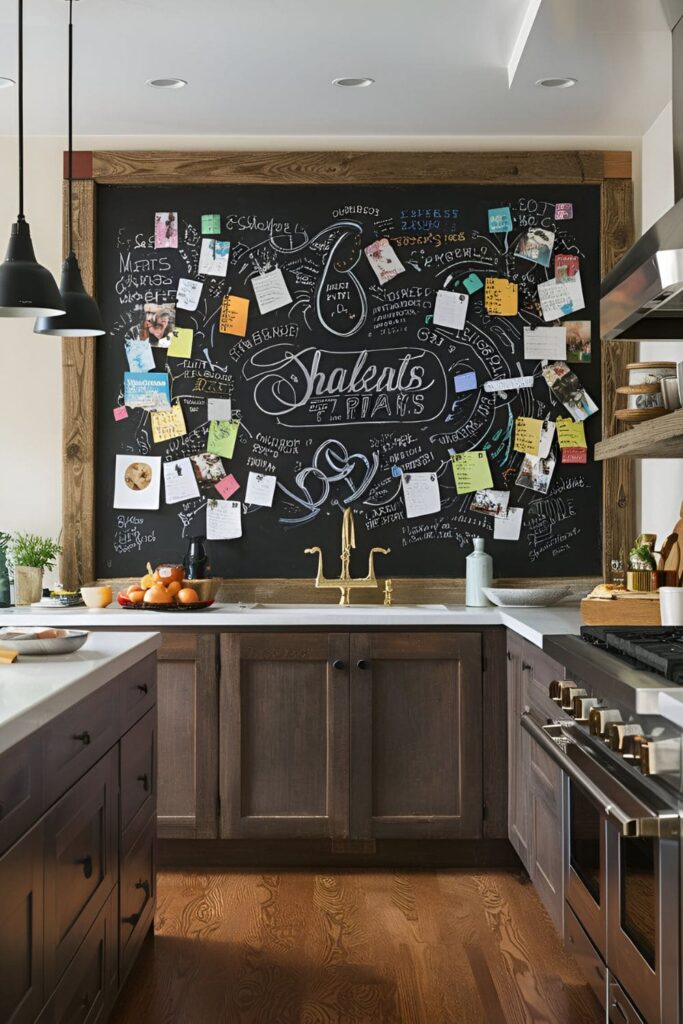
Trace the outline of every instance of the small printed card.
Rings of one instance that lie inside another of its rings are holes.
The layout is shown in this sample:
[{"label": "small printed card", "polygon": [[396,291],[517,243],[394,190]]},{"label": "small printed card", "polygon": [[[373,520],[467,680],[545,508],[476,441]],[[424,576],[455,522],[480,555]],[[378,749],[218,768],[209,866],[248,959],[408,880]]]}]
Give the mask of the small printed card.
[{"label": "small printed card", "polygon": [[159,509],[159,503],[161,472],[161,460],[160,456],[125,455],[117,454],[116,458],[114,498],[113,507],[117,509]]},{"label": "small printed card", "polygon": [[250,504],[267,507],[272,507],[274,496],[277,479],[275,475],[270,475],[260,474],[253,472],[249,472],[245,497],[245,503]]},{"label": "small printed card", "polygon": [[168,248],[178,249],[178,216],[177,212],[157,212],[155,215],[155,225],[154,229],[155,245],[155,249]]},{"label": "small printed card", "polygon": [[237,501],[218,500],[210,499],[207,504],[206,516],[207,528],[207,540],[226,540],[237,539],[242,536],[241,511],[241,503]]},{"label": "small printed card", "polygon": [[488,209],[488,224],[489,232],[494,233],[505,233],[513,230],[511,211],[509,207]]},{"label": "small printed card", "polygon": [[232,458],[239,428],[241,422],[232,420],[230,421],[211,421],[209,427],[207,450],[209,452],[228,459]]},{"label": "small printed card", "polygon": [[484,392],[500,392],[533,387],[534,381],[533,376],[523,376],[514,378],[504,378],[486,381],[483,385]]},{"label": "small printed card", "polygon": [[454,384],[456,393],[462,393],[474,390],[478,388],[476,373],[472,371],[468,371],[457,375],[454,378]]},{"label": "small printed card", "polygon": [[568,447],[562,449],[561,456],[561,462],[565,464],[571,463],[576,464],[587,464],[587,448],[583,447]]},{"label": "small printed card", "polygon": [[201,217],[201,235],[216,235],[221,233],[221,221],[220,214],[203,214]]},{"label": "small printed card", "polygon": [[186,425],[180,404],[176,402],[169,410],[152,411],[150,415],[154,443],[161,443],[186,434]]},{"label": "small printed card", "polygon": [[231,294],[222,298],[219,323],[219,332],[242,337],[246,335],[249,306],[249,299]]},{"label": "small printed card", "polygon": [[405,473],[401,476],[407,519],[415,518],[439,512],[441,508],[441,504],[438,480],[436,473],[421,472],[417,473]]},{"label": "small printed card", "polygon": [[222,480],[218,481],[215,485],[216,490],[220,495],[222,499],[227,500],[233,494],[240,489],[240,485],[233,474],[227,474]]},{"label": "small printed card", "polygon": [[523,332],[524,340],[524,358],[541,360],[548,359],[565,359],[567,352],[566,328],[562,326],[557,327],[541,327],[533,328],[525,327]]},{"label": "small printed card", "polygon": [[515,427],[514,450],[520,452],[534,455],[538,455],[543,424],[543,420],[526,417],[518,417],[515,422]]},{"label": "small printed card", "polygon": [[518,315],[518,285],[504,278],[494,278],[486,277],[485,282],[485,305],[487,312],[491,315],[506,316],[510,317]]},{"label": "small printed card", "polygon": [[176,327],[173,333],[172,339],[167,353],[169,357],[189,359],[192,355],[192,351],[194,331],[190,328]]},{"label": "small printed card", "polygon": [[466,452],[453,454],[451,460],[457,494],[465,494],[491,488],[493,483],[490,470],[487,453],[483,451],[470,451]]},{"label": "small printed card", "polygon": [[165,500],[167,504],[173,504],[199,497],[197,482],[190,459],[186,457],[178,460],[164,463],[163,467],[165,491]]},{"label": "small printed card", "polygon": [[207,401],[207,417],[209,421],[228,421],[232,420],[232,399],[216,398],[209,397]]},{"label": "small printed card", "polygon": [[387,238],[380,238],[365,248],[365,254],[380,284],[385,284],[404,271],[404,268],[391,244]]},{"label": "small printed card", "polygon": [[494,521],[494,540],[518,541],[520,536],[522,524],[524,509],[519,507],[510,507],[503,516],[497,517]]},{"label": "small printed card", "polygon": [[265,314],[290,304],[292,299],[281,269],[277,268],[266,273],[251,278],[251,282],[261,314]]},{"label": "small printed card", "polygon": [[125,348],[130,372],[142,373],[154,369],[155,365],[154,357],[149,340],[137,339],[125,339]]},{"label": "small printed card", "polygon": [[202,238],[198,274],[223,277],[227,274],[230,252],[230,242],[218,240],[213,238]]},{"label": "small printed card", "polygon": [[555,203],[554,219],[557,221],[573,219],[573,204],[568,202]]},{"label": "small printed card", "polygon": [[475,493],[470,506],[470,511],[476,512],[494,517],[505,516],[510,500],[510,492],[505,490],[483,489]]},{"label": "small printed card", "polygon": [[579,257],[574,254],[559,254],[555,256],[554,263],[555,277],[558,282],[565,282],[574,277],[578,273],[580,268]]},{"label": "small printed card", "polygon": [[433,316],[434,325],[450,328],[456,330],[462,330],[465,325],[469,298],[467,294],[453,292],[441,289],[437,291]]},{"label": "small printed card", "polygon": [[180,278],[178,284],[176,299],[177,308],[191,311],[195,311],[198,307],[204,283],[185,278]]},{"label": "small printed card", "polygon": [[130,372],[124,374],[124,403],[130,408],[140,408],[148,410],[165,409],[170,409],[170,389],[168,373],[144,373]]}]

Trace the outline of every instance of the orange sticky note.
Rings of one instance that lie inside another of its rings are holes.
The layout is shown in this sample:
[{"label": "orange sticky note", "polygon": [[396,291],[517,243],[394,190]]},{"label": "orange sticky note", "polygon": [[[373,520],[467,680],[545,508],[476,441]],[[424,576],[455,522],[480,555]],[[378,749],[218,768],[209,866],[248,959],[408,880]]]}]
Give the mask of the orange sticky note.
[{"label": "orange sticky note", "polygon": [[516,316],[518,312],[518,285],[504,278],[486,278],[485,282],[485,304],[487,312],[491,315],[510,316]]},{"label": "orange sticky note", "polygon": [[219,324],[219,332],[243,337],[246,335],[249,304],[249,299],[230,294],[222,299]]}]

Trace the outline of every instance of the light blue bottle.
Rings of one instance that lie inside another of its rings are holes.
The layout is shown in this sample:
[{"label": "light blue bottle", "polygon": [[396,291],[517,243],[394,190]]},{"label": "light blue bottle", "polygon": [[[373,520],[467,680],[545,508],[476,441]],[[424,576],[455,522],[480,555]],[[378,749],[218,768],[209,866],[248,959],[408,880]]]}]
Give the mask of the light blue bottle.
[{"label": "light blue bottle", "polygon": [[475,607],[483,607],[491,604],[483,592],[483,588],[491,585],[493,574],[493,564],[491,556],[484,549],[484,538],[473,538],[474,550],[466,558],[466,606]]}]

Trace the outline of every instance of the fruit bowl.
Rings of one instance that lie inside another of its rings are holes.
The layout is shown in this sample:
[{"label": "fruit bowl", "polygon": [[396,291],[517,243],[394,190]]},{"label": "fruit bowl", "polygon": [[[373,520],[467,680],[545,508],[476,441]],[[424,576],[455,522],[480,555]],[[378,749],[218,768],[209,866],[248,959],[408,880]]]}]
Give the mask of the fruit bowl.
[{"label": "fruit bowl", "polygon": [[210,607],[214,604],[214,600],[204,601],[200,601],[190,604],[182,604],[174,602],[166,603],[133,602],[125,594],[120,593],[117,599],[118,603],[122,608],[147,611],[166,612],[188,612],[204,610]]}]

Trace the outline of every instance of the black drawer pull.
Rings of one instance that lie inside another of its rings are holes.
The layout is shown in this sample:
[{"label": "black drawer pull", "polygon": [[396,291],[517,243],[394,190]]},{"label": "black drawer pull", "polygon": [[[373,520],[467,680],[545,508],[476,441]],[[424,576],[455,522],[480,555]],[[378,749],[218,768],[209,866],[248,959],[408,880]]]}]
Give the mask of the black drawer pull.
[{"label": "black drawer pull", "polygon": [[523,661],[522,666],[522,670],[525,671],[531,671],[533,667],[529,664]]},{"label": "black drawer pull", "polygon": [[359,659],[357,662],[357,668],[360,670],[366,670],[369,666],[368,662],[364,659]]},{"label": "black drawer pull", "polygon": [[143,694],[147,694],[149,689],[147,683],[142,683],[144,684],[138,684],[136,688]]},{"label": "black drawer pull", "polygon": [[333,662],[333,668],[337,670],[342,670],[345,668],[345,664],[343,660],[339,659],[335,659]]},{"label": "black drawer pull", "polygon": [[149,881],[140,879],[139,881],[135,883],[135,888],[144,891],[144,901],[140,911],[125,917],[120,918],[122,923],[131,925],[134,929],[140,919],[147,903],[151,897],[151,889]]},{"label": "black drawer pull", "polygon": [[73,739],[81,742],[85,747],[91,743],[91,737],[88,731],[83,731],[82,733],[74,735]]},{"label": "black drawer pull", "polygon": [[87,879],[91,879],[93,871],[92,857],[88,855],[83,858],[77,859],[76,863],[82,866],[84,877]]},{"label": "black drawer pull", "polygon": [[142,912],[138,912],[129,916],[120,918],[123,924],[129,924],[133,927],[135,927],[140,919]]},{"label": "black drawer pull", "polygon": [[138,775],[136,781],[141,782],[145,792],[149,792],[149,778],[146,772],[145,774]]},{"label": "black drawer pull", "polygon": [[145,903],[149,900],[150,896],[150,886],[149,881],[145,880],[139,880],[135,885],[135,889],[140,889],[144,892],[145,896]]}]

